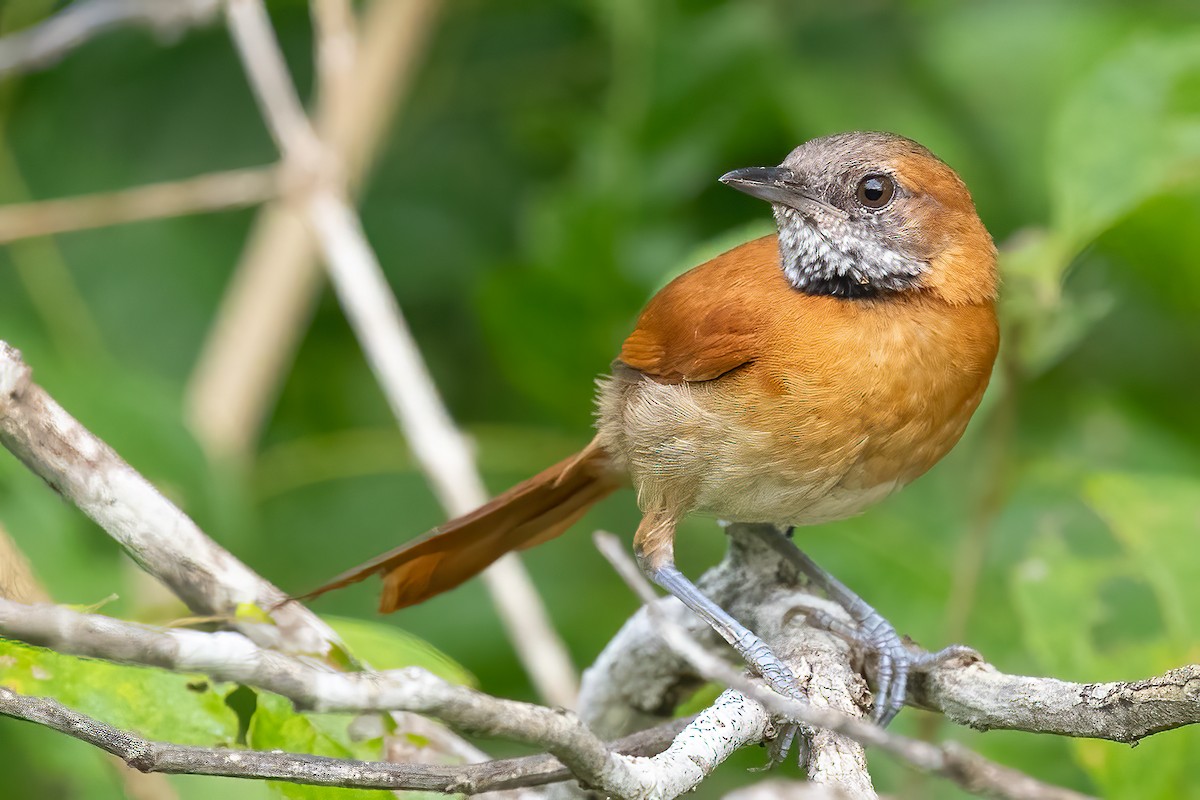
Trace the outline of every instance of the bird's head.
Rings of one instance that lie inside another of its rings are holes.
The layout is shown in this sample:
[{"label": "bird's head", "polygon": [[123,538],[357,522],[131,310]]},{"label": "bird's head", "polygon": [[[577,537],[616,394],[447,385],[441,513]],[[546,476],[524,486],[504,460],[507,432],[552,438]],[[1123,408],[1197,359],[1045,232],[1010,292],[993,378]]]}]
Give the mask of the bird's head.
[{"label": "bird's head", "polygon": [[795,288],[806,293],[851,298],[872,298],[908,292],[932,292],[953,305],[993,301],[997,286],[995,246],[979,218],[967,188],[954,170],[917,142],[890,133],[854,132],[814,139],[793,150],[779,166],[738,169],[721,176],[721,182],[772,204],[778,228],[782,270]]}]

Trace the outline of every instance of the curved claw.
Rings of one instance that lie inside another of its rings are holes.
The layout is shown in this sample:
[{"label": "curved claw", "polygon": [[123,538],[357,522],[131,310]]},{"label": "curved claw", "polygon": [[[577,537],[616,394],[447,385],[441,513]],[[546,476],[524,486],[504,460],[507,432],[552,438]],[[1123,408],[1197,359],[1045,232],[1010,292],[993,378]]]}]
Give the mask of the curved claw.
[{"label": "curved claw", "polygon": [[[804,768],[807,760],[808,742],[814,732],[808,725],[791,722],[784,725],[770,744],[768,763],[765,768],[772,768],[786,760],[794,742],[799,743],[797,752],[799,767]],[[776,662],[782,670],[770,670],[771,674],[762,674],[763,678],[774,691],[786,697],[807,702],[808,696],[800,689],[794,674],[781,662]]]},{"label": "curved claw", "polygon": [[913,663],[913,657],[893,626],[873,610],[860,622],[858,630],[852,635],[863,646],[877,656],[873,718],[882,727],[886,727],[895,717],[903,706],[907,688],[907,678]]},{"label": "curved claw", "polygon": [[906,644],[891,624],[876,613],[857,629],[843,624],[836,633],[874,653],[877,658],[875,673],[876,691],[874,697],[873,719],[882,727],[886,727],[904,706],[907,694],[907,680],[912,671],[925,669],[955,658],[979,658],[978,652],[964,645],[951,645],[935,652],[918,649]]},{"label": "curved claw", "polygon": [[851,624],[819,611],[809,615],[810,623],[821,626],[849,641],[859,645],[876,655],[874,708],[873,717],[881,727],[891,722],[903,707],[907,691],[907,680],[911,671],[952,658],[974,653],[970,648],[955,644],[935,653],[909,648],[888,621],[860,597],[835,577],[814,562],[790,540],[790,531],[764,528],[754,532],[848,613]]}]

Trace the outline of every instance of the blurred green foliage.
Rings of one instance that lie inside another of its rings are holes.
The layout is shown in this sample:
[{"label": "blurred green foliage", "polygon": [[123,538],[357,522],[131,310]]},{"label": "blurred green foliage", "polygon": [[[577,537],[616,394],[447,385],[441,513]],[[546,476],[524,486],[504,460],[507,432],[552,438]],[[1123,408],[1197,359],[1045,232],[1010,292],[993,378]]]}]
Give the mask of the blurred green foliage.
[{"label": "blurred green foliage", "polygon": [[[418,77],[361,203],[364,223],[454,416],[474,436],[489,485],[498,491],[588,440],[593,376],[605,369],[644,300],[673,274],[769,226],[767,208],[719,186],[714,178],[734,166],[777,163],[795,143],[845,129],[891,129],[924,142],[962,173],[1003,253],[1005,346],[991,391],[963,443],[924,479],[863,517],[803,532],[802,545],[922,643],[969,642],[1002,669],[1092,681],[1143,677],[1200,658],[1193,610],[1200,606],[1200,482],[1200,8],[1187,0],[1131,3],[1053,0],[806,2],[460,0],[446,5]],[[23,349],[41,383],[248,564],[287,589],[300,590],[437,523],[442,515],[411,460],[334,299],[323,297],[253,460],[245,464],[210,463],[180,419],[184,387],[254,215],[241,211],[79,233],[0,248],[0,337]],[[162,45],[138,32],[117,32],[89,44],[52,69],[0,85],[0,202],[79,194],[270,161],[275,155],[220,26]],[[247,728],[226,687],[187,690],[185,678],[80,663],[27,649],[0,676],[25,682],[32,660],[56,659],[47,690],[89,713],[175,741],[236,742],[362,755],[370,748],[259,695]],[[902,732],[949,736],[1042,778],[1111,797],[1200,798],[1189,764],[1200,743],[1196,731],[1161,733],[1138,747],[952,728],[910,709],[895,726]],[[111,541],[6,455],[0,458],[0,517],[57,601],[87,604],[119,591],[106,613],[146,616],[130,568]],[[588,664],[636,604],[578,531],[524,557],[579,665]],[[534,699],[478,581],[388,620],[445,651],[492,693]],[[0,764],[26,797],[121,797],[120,779],[89,747],[11,720],[0,720]],[[271,7],[302,89],[312,83],[307,5],[281,1]],[[711,521],[693,519],[681,530],[680,563],[693,575],[718,559],[724,545]],[[877,755],[871,761],[881,790],[907,798],[960,796]],[[263,797],[263,786],[212,779],[171,779],[183,796]],[[374,585],[362,585],[319,601],[318,609],[374,621]],[[630,531],[638,519],[631,495],[619,494],[578,526]],[[698,794],[707,798],[748,779],[763,756],[751,751],[723,768]],[[33,23],[57,4],[24,0],[0,5],[0,29]],[[400,638],[381,649],[400,660],[434,658],[425,646]],[[135,679],[143,691],[126,705],[106,709],[103,695]],[[286,790],[297,796],[343,796],[331,791]]]}]

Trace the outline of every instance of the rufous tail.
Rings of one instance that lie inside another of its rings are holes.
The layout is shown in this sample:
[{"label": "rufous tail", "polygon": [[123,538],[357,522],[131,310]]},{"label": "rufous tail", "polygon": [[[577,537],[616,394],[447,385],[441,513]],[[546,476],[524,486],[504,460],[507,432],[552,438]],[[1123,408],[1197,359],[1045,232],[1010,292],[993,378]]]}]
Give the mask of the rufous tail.
[{"label": "rufous tail", "polygon": [[507,552],[540,544],[562,534],[594,504],[620,486],[619,474],[612,469],[608,455],[594,443],[577,454],[520,483],[469,514],[451,520],[418,539],[379,556],[294,599],[309,599],[380,573],[385,581],[379,609],[385,614],[421,602],[457,586],[477,574]]}]

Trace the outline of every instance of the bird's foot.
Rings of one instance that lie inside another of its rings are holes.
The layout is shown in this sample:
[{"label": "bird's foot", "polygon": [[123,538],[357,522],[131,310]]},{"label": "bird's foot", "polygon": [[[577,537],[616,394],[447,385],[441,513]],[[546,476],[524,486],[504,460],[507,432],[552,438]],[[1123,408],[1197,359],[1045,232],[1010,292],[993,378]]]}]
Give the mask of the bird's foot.
[{"label": "bird's foot", "polygon": [[[772,690],[787,698],[807,703],[808,695],[791,669],[759,640],[759,647],[751,646],[746,654],[747,660]],[[815,731],[808,725],[788,720],[782,724],[768,746],[769,760],[764,769],[775,767],[787,759],[792,747],[796,743],[798,763],[802,768],[807,764],[808,744]]]},{"label": "bird's foot", "polygon": [[778,730],[777,735],[767,744],[768,756],[768,763],[762,767],[753,769],[769,770],[783,763],[788,757],[793,744],[797,744],[797,763],[801,769],[805,769],[807,765],[810,741],[816,730],[802,723],[786,722]]},{"label": "bird's foot", "polygon": [[809,612],[808,618],[810,625],[828,630],[863,650],[875,662],[872,676],[875,685],[873,719],[883,728],[893,720],[905,703],[908,677],[913,671],[922,671],[955,658],[982,659],[976,650],[964,645],[952,645],[933,652],[922,649],[897,633],[893,625],[873,609],[855,624],[834,617],[826,611]]},{"label": "bird's foot", "polygon": [[979,654],[968,647],[957,645],[932,653],[907,644],[888,621],[871,606],[834,576],[817,564],[791,541],[792,528],[756,531],[785,560],[792,564],[831,600],[844,609],[851,621],[837,619],[824,612],[809,613],[810,623],[823,627],[865,650],[875,661],[873,673],[875,688],[873,718],[882,727],[887,725],[903,707],[907,691],[907,678],[911,671],[924,669],[948,659]]},{"label": "bird's foot", "polygon": [[[806,769],[810,742],[816,731],[809,725],[786,719],[777,729],[777,733],[768,744],[768,762],[762,769],[771,769],[784,762],[788,757],[793,745],[796,744],[796,755],[798,766]],[[787,698],[808,702],[808,696],[794,687],[790,690],[782,690],[778,687],[771,686],[776,691]]]}]

